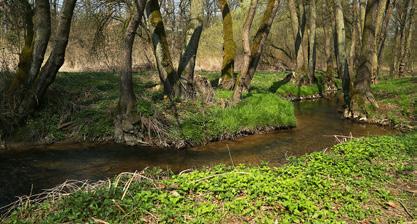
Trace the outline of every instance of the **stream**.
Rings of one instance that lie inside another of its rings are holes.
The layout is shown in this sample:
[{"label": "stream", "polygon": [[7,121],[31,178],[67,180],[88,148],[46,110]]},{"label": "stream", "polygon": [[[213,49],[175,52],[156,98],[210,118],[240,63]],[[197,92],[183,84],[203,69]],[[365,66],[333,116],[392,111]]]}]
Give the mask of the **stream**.
[{"label": "stream", "polygon": [[10,151],[0,152],[0,207],[16,200],[16,196],[40,192],[44,189],[53,187],[69,179],[94,181],[111,177],[121,172],[141,170],[147,167],[158,167],[178,172],[187,169],[214,165],[222,163],[229,164],[233,163],[258,164],[265,160],[273,165],[283,164],[288,156],[299,156],[307,153],[324,149],[337,143],[335,135],[370,136],[396,133],[392,130],[374,125],[354,123],[348,120],[340,119],[341,115],[337,111],[337,104],[332,100],[321,99],[316,101],[294,102],[297,121],[297,127],[289,130],[279,130],[272,133],[249,136],[231,140],[211,143],[204,146],[180,150],[157,150],[145,147],[131,147],[118,144],[94,146],[73,145],[69,146],[46,146],[42,148],[27,149],[19,151]]}]

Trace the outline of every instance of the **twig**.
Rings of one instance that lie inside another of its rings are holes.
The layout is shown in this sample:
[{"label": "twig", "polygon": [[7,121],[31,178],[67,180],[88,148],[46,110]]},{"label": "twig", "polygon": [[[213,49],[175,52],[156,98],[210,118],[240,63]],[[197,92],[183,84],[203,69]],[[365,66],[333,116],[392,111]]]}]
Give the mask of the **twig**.
[{"label": "twig", "polygon": [[228,144],[226,144],[228,151],[230,159],[232,163],[233,168],[235,168],[234,162],[232,158],[231,152],[229,147]]},{"label": "twig", "polygon": [[414,219],[413,215],[409,212],[405,205],[399,200],[399,202],[404,209],[407,214],[412,218],[410,219]]}]

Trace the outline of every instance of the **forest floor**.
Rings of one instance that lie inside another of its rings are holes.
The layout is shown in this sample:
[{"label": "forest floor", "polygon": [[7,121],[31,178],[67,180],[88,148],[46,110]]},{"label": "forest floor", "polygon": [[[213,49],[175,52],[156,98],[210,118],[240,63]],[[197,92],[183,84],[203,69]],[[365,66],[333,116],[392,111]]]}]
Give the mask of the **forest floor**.
[{"label": "forest floor", "polygon": [[[220,140],[282,128],[292,127],[296,125],[293,106],[291,100],[315,98],[320,97],[321,85],[303,86],[299,87],[291,82],[281,85],[286,73],[258,72],[255,76],[252,83],[250,93],[245,95],[243,101],[236,106],[226,107],[227,101],[232,96],[232,91],[215,88],[215,99],[210,105],[204,105],[200,100],[191,100],[179,102],[172,102],[163,96],[157,75],[153,72],[143,72],[134,75],[135,91],[138,98],[137,111],[140,116],[147,118],[161,131],[156,133],[144,128],[138,142],[164,147],[180,147],[205,144],[210,141]],[[114,140],[114,119],[116,115],[119,91],[118,78],[115,74],[107,73],[60,73],[47,94],[46,101],[37,113],[27,121],[26,125],[17,129],[8,141],[9,144],[17,143],[44,144],[67,142],[104,143]],[[416,126],[417,112],[417,90],[417,77],[412,78],[392,79],[384,80],[373,86],[373,90],[380,107],[377,111],[370,107],[369,122],[392,126],[404,130],[410,130]],[[201,75],[208,78],[215,86],[220,74],[212,72],[202,72]]]},{"label": "forest floor", "polygon": [[86,185],[69,194],[61,195],[57,192],[50,194],[45,201],[38,203],[22,202],[14,212],[2,221],[6,223],[184,223],[346,223],[414,223],[417,219],[417,132],[393,136],[385,136],[361,138],[355,139],[336,145],[329,150],[313,153],[296,158],[289,158],[288,163],[280,167],[271,167],[266,164],[258,166],[218,166],[174,174],[154,169],[136,173],[124,173],[110,180],[90,185]]}]

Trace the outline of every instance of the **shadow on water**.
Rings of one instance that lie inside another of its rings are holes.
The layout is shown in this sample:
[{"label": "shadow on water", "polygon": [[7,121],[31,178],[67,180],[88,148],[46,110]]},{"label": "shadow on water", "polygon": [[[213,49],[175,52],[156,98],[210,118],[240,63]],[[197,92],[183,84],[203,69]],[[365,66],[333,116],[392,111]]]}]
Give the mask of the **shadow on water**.
[{"label": "shadow on water", "polygon": [[70,150],[48,149],[33,149],[17,152],[8,152],[0,153],[0,207],[15,200],[17,195],[26,195],[31,192],[36,193],[61,183],[68,179],[84,180],[86,179],[94,181],[111,177],[121,172],[128,171],[142,170],[146,167],[158,167],[176,172],[187,169],[205,166],[210,166],[221,163],[230,164],[229,147],[234,163],[258,164],[263,161],[267,161],[271,164],[276,165],[285,162],[287,156],[297,156],[320,150],[337,143],[333,135],[353,135],[354,137],[389,134],[395,131],[372,125],[359,124],[346,120],[340,119],[340,115],[337,111],[336,103],[328,100],[319,100],[314,102],[300,102],[294,104],[297,118],[297,127],[290,130],[282,130],[272,133],[250,136],[228,141],[217,142],[204,146],[182,150],[154,150],[150,148],[129,147],[120,145],[109,145],[93,147],[80,146]]}]

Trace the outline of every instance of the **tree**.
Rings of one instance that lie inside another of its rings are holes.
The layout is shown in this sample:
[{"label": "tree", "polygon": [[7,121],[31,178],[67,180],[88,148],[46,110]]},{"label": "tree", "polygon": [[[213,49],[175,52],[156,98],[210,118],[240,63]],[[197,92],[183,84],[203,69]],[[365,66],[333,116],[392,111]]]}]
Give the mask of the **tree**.
[{"label": "tree", "polygon": [[312,84],[315,80],[315,76],[316,56],[316,5],[316,1],[314,0],[310,0],[309,3],[309,20],[308,18],[309,24],[309,57],[308,64],[309,68],[308,79],[310,84]]},{"label": "tree", "polygon": [[[296,5],[295,0],[288,0],[288,6],[290,13],[291,22],[293,34],[294,44],[294,52],[296,56],[296,67],[295,72],[296,80],[301,81],[302,75],[306,70],[304,56],[304,51],[302,41],[303,43],[304,36],[304,32],[306,21],[306,16],[302,6],[301,8],[300,17],[301,18],[299,21],[299,16],[298,14]],[[304,1],[301,1],[300,5],[302,5]]]},{"label": "tree", "polygon": [[[185,41],[186,45],[181,55],[178,70],[174,68],[168,44],[167,37],[162,17],[158,0],[149,0],[146,6],[146,12],[153,46],[153,50],[157,64],[158,71],[160,79],[164,87],[164,93],[172,99],[173,98],[182,96],[187,97],[194,95],[193,84],[194,86],[193,80],[195,64],[195,60],[200,39],[201,33],[203,28],[202,13],[203,5],[202,0],[191,0],[191,17],[189,27],[185,36]],[[180,78],[183,78],[185,83],[180,83]]]},{"label": "tree", "polygon": [[265,10],[259,27],[253,39],[252,44],[250,42],[250,31],[256,10],[258,2],[257,0],[251,0],[250,6],[247,14],[243,28],[242,35],[242,41],[244,52],[244,57],[241,69],[241,73],[237,83],[234,90],[233,98],[233,102],[235,103],[239,102],[244,91],[249,90],[250,84],[259,62],[266,40],[270,31],[271,26],[277,12],[280,0],[269,0]]},{"label": "tree", "polygon": [[344,21],[343,8],[340,0],[335,0],[334,3],[335,24],[336,28],[337,63],[339,77],[343,78],[342,79],[342,84],[343,90],[345,107],[350,104],[350,92],[351,86],[347,60],[346,55],[346,41],[345,26]]},{"label": "tree", "polygon": [[19,59],[19,65],[16,74],[8,91],[8,102],[12,117],[16,121],[11,125],[14,125],[25,120],[31,114],[32,114],[40,103],[48,88],[53,82],[59,69],[64,62],[66,49],[68,42],[72,18],[76,0],[64,0],[58,26],[55,33],[55,37],[52,42],[51,53],[42,67],[47,46],[49,42],[51,31],[50,5],[49,0],[39,0],[35,2],[35,8],[33,12],[29,3],[25,3],[27,12],[25,15],[26,27],[25,45]]},{"label": "tree", "polygon": [[372,106],[377,107],[378,106],[371,91],[371,81],[372,65],[373,49],[375,41],[375,26],[376,26],[374,17],[375,17],[378,7],[378,0],[368,0],[366,11],[364,27],[362,37],[361,50],[358,59],[358,65],[355,78],[354,84],[354,88],[352,94],[351,102],[348,115],[354,118],[359,118],[366,117],[367,113],[367,105],[371,104]]},{"label": "tree", "polygon": [[387,4],[389,4],[388,0],[380,0],[378,4],[378,5],[375,22],[375,39],[372,48],[372,72],[371,79],[374,84],[375,81],[377,76],[378,64],[379,64],[378,60],[378,56],[379,40],[381,35],[383,24],[384,17],[386,13]]},{"label": "tree", "polygon": [[193,97],[195,93],[194,86],[194,73],[197,53],[201,35],[203,28],[203,0],[191,0],[191,6],[190,15],[191,17],[189,23],[188,28],[185,35],[185,45],[183,49],[178,68],[178,76],[181,77],[184,82],[181,86],[182,96],[185,97]]},{"label": "tree", "polygon": [[227,0],[218,0],[218,6],[221,11],[222,15],[223,23],[223,59],[221,73],[221,77],[222,79],[220,84],[223,88],[228,89],[233,89],[235,85],[236,79],[234,72],[234,67],[236,52],[236,45],[234,40],[233,29],[233,20],[229,5]]},{"label": "tree", "polygon": [[164,93],[170,97],[174,97],[180,95],[179,77],[173,65],[171,56],[167,40],[167,38],[158,0],[149,0],[146,5],[146,12],[148,19],[148,24],[149,30],[151,34],[151,38],[153,46],[153,50],[158,70],[159,76],[164,88]]},{"label": "tree", "polygon": [[136,98],[134,93],[132,77],[132,50],[135,38],[135,35],[140,23],[143,16],[146,0],[133,0],[134,4],[129,21],[129,23],[124,35],[124,39],[122,47],[123,53],[123,59],[121,63],[120,74],[120,85],[119,110],[119,114],[129,115],[133,111],[136,104]]}]

